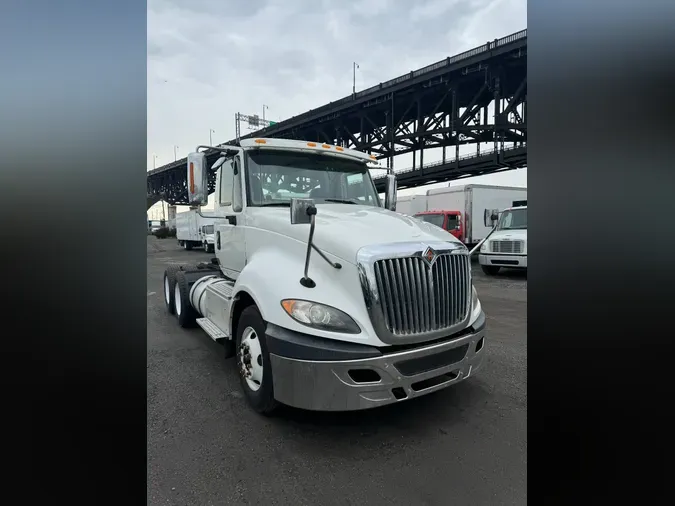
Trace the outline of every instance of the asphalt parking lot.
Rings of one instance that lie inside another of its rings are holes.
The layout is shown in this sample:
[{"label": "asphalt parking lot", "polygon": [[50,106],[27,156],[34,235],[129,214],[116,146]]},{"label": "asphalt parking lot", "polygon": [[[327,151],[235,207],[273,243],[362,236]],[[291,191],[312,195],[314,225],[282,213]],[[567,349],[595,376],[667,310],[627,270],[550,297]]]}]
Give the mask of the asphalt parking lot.
[{"label": "asphalt parking lot", "polygon": [[211,505],[238,504],[294,505],[468,505],[526,505],[527,431],[527,275],[513,270],[488,279],[475,263],[473,280],[488,318],[487,362],[477,375],[458,385],[418,399],[365,412],[349,413],[315,413],[286,408],[270,419],[253,413],[242,396],[233,360],[224,360],[222,348],[199,329],[182,330],[165,310],[162,291],[162,275],[167,264],[205,261],[212,256],[199,250],[182,251],[173,239],[158,240],[149,236],[147,263],[147,329],[148,505]]}]

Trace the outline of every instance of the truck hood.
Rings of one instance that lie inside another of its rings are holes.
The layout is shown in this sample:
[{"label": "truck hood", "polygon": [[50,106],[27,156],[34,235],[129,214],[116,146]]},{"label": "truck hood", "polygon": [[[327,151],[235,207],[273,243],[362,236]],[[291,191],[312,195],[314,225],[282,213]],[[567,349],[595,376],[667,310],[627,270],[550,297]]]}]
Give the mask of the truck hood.
[{"label": "truck hood", "polygon": [[[446,241],[456,243],[460,242],[448,232],[434,225],[378,207],[344,204],[317,204],[316,225],[314,235],[314,242],[319,248],[348,262],[355,263],[357,251],[362,247],[374,244],[417,241],[422,242]],[[308,241],[310,225],[306,224],[291,225],[289,208],[270,208],[248,208],[251,226],[284,235],[305,243]]]},{"label": "truck hood", "polygon": [[527,229],[522,230],[508,230],[496,231],[490,236],[489,240],[527,240]]}]

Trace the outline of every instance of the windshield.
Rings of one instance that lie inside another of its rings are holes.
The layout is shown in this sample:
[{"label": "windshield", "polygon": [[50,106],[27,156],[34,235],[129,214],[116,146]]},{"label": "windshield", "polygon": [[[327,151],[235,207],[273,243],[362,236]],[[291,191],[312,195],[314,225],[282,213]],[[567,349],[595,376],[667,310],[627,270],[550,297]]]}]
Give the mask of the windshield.
[{"label": "windshield", "polygon": [[206,225],[208,226],[204,226],[203,230],[204,234],[213,234],[214,232],[214,226],[212,225]]},{"label": "windshield", "polygon": [[258,151],[249,153],[247,160],[248,164],[247,176],[249,205],[257,206],[276,205],[290,205],[291,198],[312,198],[318,203],[332,203],[359,204],[379,207],[380,203],[367,167],[364,163],[319,154],[313,155],[283,151]]},{"label": "windshield", "polygon": [[444,214],[423,214],[421,215],[416,215],[417,218],[425,222],[427,222],[442,228],[444,220]]},{"label": "windshield", "polygon": [[497,230],[506,230],[527,229],[527,208],[522,209],[518,209],[505,211],[502,215],[497,226]]}]

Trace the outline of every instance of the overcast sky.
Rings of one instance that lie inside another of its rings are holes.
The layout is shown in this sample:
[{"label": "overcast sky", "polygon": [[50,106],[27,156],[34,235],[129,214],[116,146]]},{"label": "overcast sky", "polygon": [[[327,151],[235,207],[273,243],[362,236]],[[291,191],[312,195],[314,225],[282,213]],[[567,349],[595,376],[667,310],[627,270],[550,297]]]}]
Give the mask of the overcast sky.
[{"label": "overcast sky", "polygon": [[[277,121],[291,117],[350,94],[352,87],[352,62],[357,61],[356,89],[363,89],[525,28],[527,24],[526,0],[345,0],[339,2],[323,0],[148,0],[148,169],[152,169],[155,154],[157,167],[174,160],[174,145],[179,159],[202,143],[208,143],[210,128],[216,144],[235,138],[234,116],[236,112],[262,115],[264,104],[266,118]],[[526,186],[527,168],[495,175],[463,180],[461,185],[469,182]],[[409,156],[395,158],[395,168],[408,167],[413,163]],[[425,164],[439,159],[440,153],[425,152]],[[419,193],[444,183],[401,192]]]}]

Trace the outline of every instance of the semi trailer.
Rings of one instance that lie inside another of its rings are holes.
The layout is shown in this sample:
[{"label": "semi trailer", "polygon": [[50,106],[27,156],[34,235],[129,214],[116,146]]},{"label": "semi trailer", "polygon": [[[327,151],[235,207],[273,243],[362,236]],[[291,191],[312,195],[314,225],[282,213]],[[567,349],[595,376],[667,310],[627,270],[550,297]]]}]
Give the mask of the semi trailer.
[{"label": "semi trailer", "polygon": [[195,207],[207,205],[209,172],[215,171],[215,255],[210,262],[169,267],[164,274],[164,298],[168,310],[182,327],[200,326],[210,338],[223,344],[225,358],[234,358],[245,397],[256,412],[269,415],[279,404],[319,411],[353,411],[397,403],[449,387],[474,375],[484,361],[486,341],[486,319],[472,281],[468,249],[459,240],[436,226],[396,213],[396,177],[387,174],[384,203],[379,197],[368,170],[379,165],[372,155],[334,145],[286,139],[259,138],[240,140],[240,145],[200,146],[187,157],[188,200]]}]

